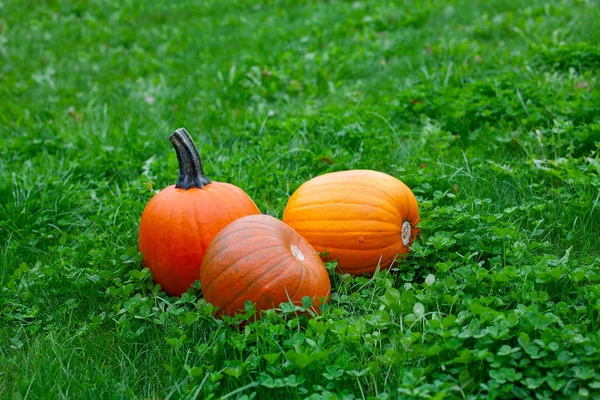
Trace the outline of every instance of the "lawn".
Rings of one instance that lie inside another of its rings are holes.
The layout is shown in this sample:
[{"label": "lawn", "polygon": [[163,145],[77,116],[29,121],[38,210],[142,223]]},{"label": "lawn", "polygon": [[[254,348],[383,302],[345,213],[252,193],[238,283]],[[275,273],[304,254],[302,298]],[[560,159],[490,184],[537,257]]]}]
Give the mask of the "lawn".
[{"label": "lawn", "polygon": [[[148,1],[118,0],[0,0],[0,399],[165,398],[293,399],[442,398],[600,399],[600,4],[595,0],[385,1],[266,0]],[[300,184],[323,173],[350,169],[373,169],[395,176],[411,187],[419,202],[422,229],[408,257],[370,279],[337,273],[334,262],[327,264],[332,283],[331,302],[312,320],[286,305],[255,320],[251,310],[235,319],[220,321],[197,287],[179,298],[164,295],[141,264],[137,244],[140,214],[152,196],[178,179],[177,159],[167,136],[184,126],[196,141],[209,178],[238,185],[253,198],[261,212],[281,219],[287,199]]]}]

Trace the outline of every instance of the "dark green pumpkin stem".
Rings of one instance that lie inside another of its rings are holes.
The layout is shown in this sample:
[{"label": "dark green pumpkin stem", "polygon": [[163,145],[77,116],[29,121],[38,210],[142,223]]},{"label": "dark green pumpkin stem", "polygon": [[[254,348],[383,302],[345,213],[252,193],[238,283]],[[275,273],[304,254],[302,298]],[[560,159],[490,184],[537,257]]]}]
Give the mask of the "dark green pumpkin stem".
[{"label": "dark green pumpkin stem", "polygon": [[175,186],[185,190],[192,188],[202,188],[212,182],[206,176],[203,167],[197,148],[189,134],[184,128],[180,128],[170,135],[169,139],[172,143],[176,152],[178,160],[180,172],[179,178]]}]

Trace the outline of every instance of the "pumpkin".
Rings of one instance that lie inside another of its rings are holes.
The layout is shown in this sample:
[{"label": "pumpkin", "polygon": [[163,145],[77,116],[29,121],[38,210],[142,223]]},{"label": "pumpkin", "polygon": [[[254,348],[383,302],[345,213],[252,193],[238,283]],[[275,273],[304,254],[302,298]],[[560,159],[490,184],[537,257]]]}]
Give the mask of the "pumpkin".
[{"label": "pumpkin", "polygon": [[372,274],[379,265],[381,269],[390,268],[398,255],[407,253],[412,242],[418,231],[416,225],[420,220],[417,201],[411,190],[399,180],[384,173],[368,170],[352,170],[325,174],[308,181],[300,186],[289,199],[283,214],[283,221],[292,227],[328,260],[337,259],[337,268],[343,272],[355,275]]},{"label": "pumpkin", "polygon": [[243,216],[260,213],[254,202],[243,190],[231,184],[212,181],[206,177],[198,151],[192,139],[184,128],[175,131],[169,138],[176,151],[180,173],[177,183],[163,189],[150,200],[142,213],[139,231],[139,248],[143,258],[142,263],[152,271],[154,282],[159,284],[168,295],[181,296],[200,276],[200,268],[206,248],[221,229],[231,222]]},{"label": "pumpkin", "polygon": [[254,303],[257,311],[270,309],[276,307],[281,303],[290,301],[299,306],[304,296],[313,297],[313,307],[317,312],[322,299],[328,300],[330,291],[330,282],[328,272],[319,256],[306,240],[296,233],[293,229],[276,218],[266,215],[253,215],[238,219],[227,226],[217,235],[205,254],[200,273],[200,278],[202,293],[207,302],[219,307],[217,314],[232,316],[244,309],[245,300]]}]

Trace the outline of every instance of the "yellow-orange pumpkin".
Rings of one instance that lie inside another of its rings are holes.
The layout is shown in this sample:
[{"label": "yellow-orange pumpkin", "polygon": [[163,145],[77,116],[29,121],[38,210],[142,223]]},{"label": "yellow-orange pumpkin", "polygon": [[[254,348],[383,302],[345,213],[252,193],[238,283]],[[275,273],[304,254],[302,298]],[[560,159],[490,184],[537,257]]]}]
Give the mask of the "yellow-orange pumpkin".
[{"label": "yellow-orange pumpkin", "polygon": [[337,259],[339,271],[355,275],[372,274],[379,264],[381,269],[389,268],[399,254],[406,254],[418,230],[415,226],[420,220],[416,198],[410,189],[398,179],[384,173],[368,170],[352,170],[325,174],[314,178],[300,186],[289,199],[283,214],[283,221],[293,228],[330,261]]},{"label": "yellow-orange pumpkin", "polygon": [[329,298],[330,282],[327,271],[322,261],[310,244],[287,225],[275,218],[267,215],[253,215],[238,219],[227,226],[216,236],[207,251],[203,260],[200,275],[202,293],[207,302],[219,307],[218,315],[233,315],[244,310],[244,301],[255,303],[256,310],[264,310],[276,307],[281,303],[291,301],[300,306],[303,296],[314,298],[313,307],[318,313],[320,300]]},{"label": "yellow-orange pumpkin", "polygon": [[141,219],[139,233],[139,248],[143,258],[143,265],[152,271],[155,283],[160,284],[163,290],[170,295],[181,296],[200,276],[200,268],[206,248],[221,229],[231,222],[241,217],[260,213],[255,204],[243,190],[233,185],[226,183],[213,182],[206,177],[197,149],[187,131],[182,128],[177,130],[169,137],[177,153],[180,171],[179,179],[176,185],[169,186],[161,191],[151,199],[144,209]]}]

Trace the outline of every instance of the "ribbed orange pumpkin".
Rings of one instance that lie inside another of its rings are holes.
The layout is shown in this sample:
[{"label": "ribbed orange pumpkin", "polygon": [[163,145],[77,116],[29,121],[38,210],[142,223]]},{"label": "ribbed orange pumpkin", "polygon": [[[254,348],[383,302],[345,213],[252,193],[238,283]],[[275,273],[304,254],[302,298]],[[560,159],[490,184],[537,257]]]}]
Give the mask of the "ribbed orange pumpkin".
[{"label": "ribbed orange pumpkin", "polygon": [[174,132],[169,138],[176,150],[180,171],[178,183],[162,190],[149,201],[142,214],[139,232],[139,248],[143,258],[143,265],[152,271],[155,283],[160,284],[163,290],[170,295],[181,296],[200,276],[200,268],[206,248],[221,229],[231,222],[241,217],[260,213],[255,204],[243,190],[233,185],[226,183],[213,182],[205,176],[202,164],[197,149],[187,131],[182,128]]},{"label": "ribbed orange pumpkin", "polygon": [[302,236],[320,253],[328,253],[327,259],[333,261],[337,258],[339,270],[353,275],[372,274],[379,264],[381,269],[389,268],[399,254],[406,254],[418,230],[415,226],[420,220],[416,198],[410,189],[398,179],[384,173],[368,170],[352,170],[321,175],[301,185],[289,199],[283,214],[283,221],[293,228]]},{"label": "ribbed orange pumpkin", "polygon": [[329,298],[330,282],[327,271],[322,261],[310,244],[287,225],[277,219],[267,215],[254,215],[241,218],[228,225],[216,236],[206,253],[202,264],[200,278],[202,293],[207,302],[219,307],[218,315],[232,316],[244,309],[244,301],[253,301],[257,310],[264,310],[276,307],[283,302],[292,301],[299,306],[304,296],[314,297],[313,306],[318,312],[320,300]]}]

